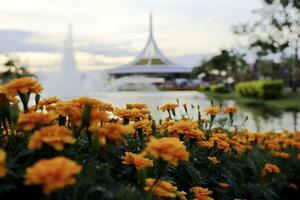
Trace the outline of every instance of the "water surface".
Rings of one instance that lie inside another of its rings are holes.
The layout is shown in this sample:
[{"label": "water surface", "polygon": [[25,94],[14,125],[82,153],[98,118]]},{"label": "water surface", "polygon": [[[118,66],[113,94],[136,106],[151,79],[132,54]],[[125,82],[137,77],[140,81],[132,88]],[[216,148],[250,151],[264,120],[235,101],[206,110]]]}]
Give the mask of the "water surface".
[{"label": "water surface", "polygon": [[[197,116],[197,112],[192,112],[191,104],[195,105],[195,107],[200,106],[201,110],[203,110],[211,105],[210,100],[202,93],[194,91],[161,91],[145,92],[139,91],[135,92],[127,91],[121,92],[109,92],[90,94],[87,96],[95,97],[112,104],[118,107],[125,107],[127,103],[144,103],[148,105],[154,118],[159,119],[167,116],[167,113],[162,113],[157,110],[157,107],[170,102],[176,103],[177,98],[181,104],[187,103],[190,111],[189,116],[196,118]],[[292,131],[296,129],[300,131],[300,122],[299,113],[290,112],[274,110],[267,110],[264,108],[255,107],[257,108],[241,107],[234,102],[236,101],[228,100],[222,103],[225,105],[231,104],[235,105],[239,108],[239,112],[236,117],[236,124],[239,125],[243,124],[245,118],[248,117],[248,120],[244,123],[244,127],[248,128],[249,130],[256,131],[258,130],[263,131],[272,130],[279,131],[285,129]],[[184,113],[184,109],[178,109],[176,114]],[[65,96],[64,99],[68,99],[78,97],[78,96]],[[203,117],[206,117],[204,113],[203,112]]]}]

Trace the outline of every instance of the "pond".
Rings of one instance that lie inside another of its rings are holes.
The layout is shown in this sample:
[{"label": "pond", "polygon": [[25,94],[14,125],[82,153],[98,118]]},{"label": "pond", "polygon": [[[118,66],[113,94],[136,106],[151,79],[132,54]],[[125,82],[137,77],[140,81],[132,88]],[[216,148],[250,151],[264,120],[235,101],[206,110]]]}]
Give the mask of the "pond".
[{"label": "pond", "polygon": [[[108,92],[93,94],[89,94],[88,96],[95,97],[119,107],[125,107],[127,103],[144,103],[148,105],[154,118],[156,119],[160,119],[167,116],[167,113],[158,112],[157,107],[170,102],[176,103],[177,98],[181,104],[187,103],[190,111],[190,117],[197,118],[197,112],[195,108],[193,113],[190,105],[193,104],[196,108],[198,104],[202,110],[203,110],[211,105],[210,99],[203,94],[195,91],[164,91],[144,92],[138,91],[136,92],[128,91]],[[292,131],[296,130],[300,130],[300,113],[280,111],[272,109],[267,109],[258,107],[254,108],[245,107],[241,107],[231,100],[226,100],[222,105],[236,105],[239,109],[235,120],[237,125],[247,128],[252,131],[266,131],[270,130],[279,131],[285,129]],[[69,99],[75,97],[69,96],[63,99]],[[176,113],[181,114],[180,109]],[[214,103],[220,103],[219,101]],[[205,116],[204,112],[202,116]],[[246,122],[244,121],[248,118]]]}]

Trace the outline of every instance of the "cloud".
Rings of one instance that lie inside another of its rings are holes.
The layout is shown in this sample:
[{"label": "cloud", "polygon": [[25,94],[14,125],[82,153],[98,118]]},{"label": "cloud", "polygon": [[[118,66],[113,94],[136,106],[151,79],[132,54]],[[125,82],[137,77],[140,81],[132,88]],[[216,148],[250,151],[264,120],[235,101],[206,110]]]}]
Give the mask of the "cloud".
[{"label": "cloud", "polygon": [[127,47],[131,45],[131,43],[130,42],[126,43],[114,44],[109,45],[93,44],[88,44],[80,46],[76,46],[75,49],[79,51],[85,52],[93,54],[97,54],[111,56],[132,56],[136,55],[137,52],[132,50],[129,50],[131,49]]},{"label": "cloud", "polygon": [[81,70],[102,69],[126,64],[138,54],[145,45],[148,35],[148,15],[151,10],[154,14],[154,34],[160,49],[169,57],[180,64],[189,66],[197,64],[203,55],[218,53],[219,49],[232,47],[237,43],[231,32],[231,25],[251,18],[251,10],[260,6],[260,0],[251,0],[245,4],[245,0],[141,0],[50,0],[21,0],[1,1],[0,8],[0,54],[17,52],[24,62],[31,66],[33,70],[51,70],[59,67],[63,47],[62,45],[67,33],[67,25],[71,20],[74,31],[74,46],[76,53],[77,63]]},{"label": "cloud", "polygon": [[52,52],[58,49],[57,48],[57,47],[50,45],[46,45],[39,43],[35,43],[29,42],[30,38],[34,37],[34,33],[29,31],[11,30],[0,30],[0,53],[10,53],[20,51],[33,51]]}]

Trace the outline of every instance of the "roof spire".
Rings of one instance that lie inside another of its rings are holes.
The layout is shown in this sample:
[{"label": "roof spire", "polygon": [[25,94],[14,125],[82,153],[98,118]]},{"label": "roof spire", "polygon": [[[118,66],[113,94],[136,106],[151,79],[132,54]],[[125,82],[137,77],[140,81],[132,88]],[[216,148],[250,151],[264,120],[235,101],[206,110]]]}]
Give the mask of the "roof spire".
[{"label": "roof spire", "polygon": [[150,13],[150,16],[149,21],[150,19],[149,27],[150,25],[149,29],[150,35],[149,35],[151,39],[153,36],[153,31],[152,18],[152,13]]}]

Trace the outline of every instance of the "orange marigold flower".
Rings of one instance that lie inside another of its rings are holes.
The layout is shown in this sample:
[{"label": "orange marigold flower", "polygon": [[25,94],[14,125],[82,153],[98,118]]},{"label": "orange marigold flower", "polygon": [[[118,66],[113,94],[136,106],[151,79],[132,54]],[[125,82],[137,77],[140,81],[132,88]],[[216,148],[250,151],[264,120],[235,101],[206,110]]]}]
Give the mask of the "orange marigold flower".
[{"label": "orange marigold flower", "polygon": [[76,162],[64,157],[60,156],[50,159],[44,159],[40,160],[30,167],[26,168],[25,185],[41,185],[45,194],[49,194],[55,191],[63,188],[67,186],[75,184],[76,180],[74,176],[78,174],[82,170],[82,166],[78,165]]},{"label": "orange marigold flower", "polygon": [[75,99],[73,99],[71,100],[73,104],[79,107],[89,106],[94,107],[98,107],[103,103],[97,99],[83,96]]},{"label": "orange marigold flower", "polygon": [[221,188],[225,189],[229,188],[229,184],[225,183],[218,183],[218,184]]},{"label": "orange marigold flower", "polygon": [[295,190],[298,190],[298,186],[294,183],[289,183],[288,187]]},{"label": "orange marigold flower", "polygon": [[40,93],[43,89],[43,88],[39,82],[30,77],[25,77],[21,78],[15,79],[4,85],[3,86],[4,90],[6,95],[9,100],[13,100],[18,94],[19,93]]},{"label": "orange marigold flower", "polygon": [[175,122],[171,120],[167,119],[165,119],[162,123],[157,125],[156,128],[158,131],[163,132],[165,130],[170,126],[174,124],[175,124]]},{"label": "orange marigold flower", "polygon": [[72,136],[72,132],[70,130],[63,126],[59,126],[53,125],[54,126],[44,127],[39,130],[34,132],[30,137],[28,145],[29,150],[30,149],[39,149],[41,148],[43,143],[45,143],[51,146],[56,150],[63,150],[65,142],[66,143],[71,144],[75,143],[76,139]]},{"label": "orange marigold flower", "polygon": [[166,104],[164,104],[164,105],[160,107],[160,111],[164,112],[168,110],[173,110],[177,108],[178,106],[178,104],[168,103]]},{"label": "orange marigold flower", "polygon": [[268,173],[275,173],[279,174],[281,172],[279,168],[275,165],[274,164],[266,163],[261,173],[262,176],[265,176],[267,172]]},{"label": "orange marigold flower", "polygon": [[269,172],[272,173],[280,173],[280,170],[276,165],[268,163],[266,164],[265,165],[264,169]]},{"label": "orange marigold flower", "polygon": [[4,150],[0,149],[0,177],[4,177],[6,175],[7,171],[6,167],[5,166],[6,156],[6,152]]},{"label": "orange marigold flower", "polygon": [[207,157],[209,161],[215,165],[221,162],[215,157]]},{"label": "orange marigold flower", "polygon": [[153,190],[153,194],[159,198],[175,198],[177,194],[177,187],[172,185],[171,183],[166,181],[153,179],[154,178],[147,178],[145,182],[146,186],[145,184],[144,190],[150,192],[151,188]]},{"label": "orange marigold flower", "polygon": [[132,119],[144,117],[145,115],[150,113],[148,109],[139,109],[135,108],[131,109],[126,109],[114,108],[113,113],[116,116],[125,118],[123,117],[125,117],[129,119]]},{"label": "orange marigold flower", "polygon": [[5,93],[7,93],[6,89],[2,86],[0,86],[0,104],[2,104],[4,102],[10,101],[16,104],[20,103],[19,102],[19,101],[18,99],[14,97],[15,98],[8,99],[7,94]]},{"label": "orange marigold flower", "polygon": [[188,161],[189,157],[189,153],[186,150],[186,148],[184,144],[177,138],[169,138],[165,137],[158,139],[152,137],[148,143],[146,148],[145,151],[146,154],[149,154],[158,159],[161,159],[168,162],[172,165],[177,166],[179,160]]},{"label": "orange marigold flower", "polygon": [[208,108],[205,110],[205,113],[208,115],[215,115],[219,113],[221,109],[220,108],[219,106],[212,106]]},{"label": "orange marigold flower", "polygon": [[217,147],[217,148],[224,151],[224,152],[228,152],[230,149],[230,145],[227,141],[219,140],[221,139],[217,140],[216,139]]},{"label": "orange marigold flower", "polygon": [[79,116],[81,117],[82,113],[82,109],[73,105],[72,102],[68,101],[61,101],[63,102],[58,102],[54,107],[55,110],[58,114],[66,117],[75,118]]},{"label": "orange marigold flower", "polygon": [[118,124],[108,123],[102,126],[98,127],[97,125],[93,125],[89,127],[89,131],[90,131],[94,134],[98,135],[99,137],[99,143],[101,146],[105,146],[106,144],[106,139],[114,143],[119,143],[123,141],[123,137],[126,132],[124,132],[128,130],[128,127]]},{"label": "orange marigold flower", "polygon": [[169,134],[174,137],[179,137],[180,134],[184,134],[185,138],[189,139],[194,138],[201,139],[204,137],[204,133],[198,129],[198,125],[197,122],[190,121],[186,120],[182,120],[180,121],[175,123],[169,126],[168,129]]},{"label": "orange marigold flower", "polygon": [[144,158],[143,155],[139,154],[135,154],[130,152],[125,152],[125,154],[126,155],[122,156],[122,163],[126,165],[134,165],[137,170],[138,170],[151,167],[153,166],[153,161],[147,158]]},{"label": "orange marigold flower", "polygon": [[56,103],[60,101],[59,97],[55,96],[53,97],[45,98],[41,100],[38,102],[38,106],[45,106],[50,105]]},{"label": "orange marigold flower", "polygon": [[[103,111],[99,111],[95,109],[94,108],[91,112],[89,120],[89,122],[92,126],[92,124],[96,124],[100,122],[107,122],[109,121],[109,117],[107,112]],[[78,121],[77,124],[79,125]],[[81,120],[82,122],[82,119]],[[81,123],[80,124],[81,126]]]},{"label": "orange marigold flower", "polygon": [[224,113],[231,114],[235,114],[238,110],[235,106],[228,106],[224,108]]},{"label": "orange marigold flower", "polygon": [[47,113],[35,112],[25,113],[27,114],[22,113],[19,118],[17,124],[18,127],[23,129],[26,130],[31,130],[37,126],[40,125],[46,125],[51,124],[54,120],[58,118],[58,115],[55,113],[51,111]]},{"label": "orange marigold flower", "polygon": [[129,109],[135,109],[133,108],[140,109],[146,109],[147,107],[147,105],[145,104],[140,103],[137,103],[133,104],[126,104],[126,108]]},{"label": "orange marigold flower", "polygon": [[94,108],[101,109],[99,110],[111,111],[112,109],[112,108],[111,104],[108,104],[101,101],[97,99],[83,96],[84,97],[81,97],[71,100],[71,103],[75,106],[82,108],[85,106],[90,106]]},{"label": "orange marigold flower", "polygon": [[196,200],[213,200],[213,198],[209,196],[214,192],[211,191],[207,188],[205,188],[197,186],[198,187],[194,187],[190,189],[190,192],[194,193],[195,198],[193,199]]},{"label": "orange marigold flower", "polygon": [[290,156],[290,154],[285,152],[272,152],[273,155],[277,157],[282,157],[280,158],[288,159]]},{"label": "orange marigold flower", "polygon": [[[69,118],[70,122],[75,126],[77,127],[81,127],[82,123],[82,118],[84,106],[85,104],[81,101],[77,100],[79,101],[75,103],[72,101],[60,102],[55,105],[54,108],[55,110],[58,114]],[[92,106],[92,110],[91,111],[89,118],[89,123],[90,125],[95,124],[101,122],[107,122],[109,119],[108,114],[104,111],[98,111],[100,110],[92,105],[96,105],[96,103],[91,100],[91,102],[87,101],[85,102],[89,102],[91,104],[86,104]]]},{"label": "orange marigold flower", "polygon": [[203,141],[199,142],[199,145],[204,148],[210,149],[214,146],[214,142],[212,141]]},{"label": "orange marigold flower", "polygon": [[150,126],[151,126],[151,122],[147,119],[143,119],[145,120],[141,120],[133,123],[133,127],[136,129],[141,128],[139,129],[144,129]]}]

